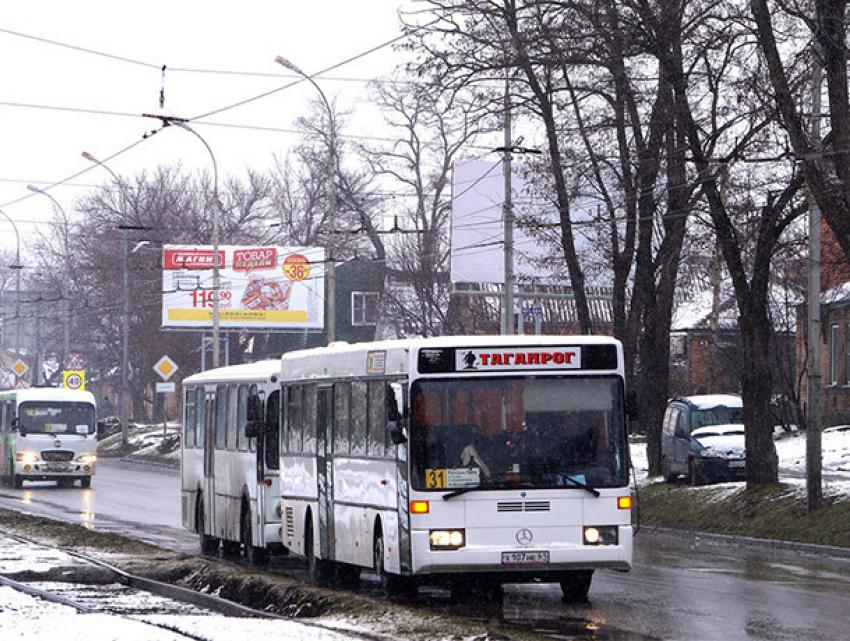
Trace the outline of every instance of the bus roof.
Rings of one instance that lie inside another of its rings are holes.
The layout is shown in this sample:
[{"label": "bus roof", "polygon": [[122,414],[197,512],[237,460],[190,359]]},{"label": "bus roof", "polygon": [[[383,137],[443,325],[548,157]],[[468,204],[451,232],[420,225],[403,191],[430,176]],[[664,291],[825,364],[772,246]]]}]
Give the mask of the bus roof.
[{"label": "bus roof", "polygon": [[605,336],[570,335],[458,335],[438,337],[404,339],[357,343],[335,342],[328,346],[290,352],[283,355],[281,361],[281,372],[285,380],[316,378],[315,358],[322,359],[322,376],[354,376],[363,375],[367,366],[364,356],[370,352],[385,352],[382,372],[389,374],[407,374],[411,367],[410,356],[421,349],[436,348],[529,347],[600,345],[616,345],[619,353],[621,349],[619,340]]},{"label": "bus roof", "polygon": [[281,367],[280,359],[267,359],[256,362],[222,367],[203,371],[192,375],[183,380],[183,385],[201,384],[222,382],[259,381],[276,382],[276,378],[280,377]]},{"label": "bus roof", "polygon": [[34,387],[9,390],[4,390],[0,393],[0,397],[14,397],[18,403],[30,401],[53,401],[78,402],[96,404],[95,397],[91,392],[82,390],[73,390],[65,388]]}]

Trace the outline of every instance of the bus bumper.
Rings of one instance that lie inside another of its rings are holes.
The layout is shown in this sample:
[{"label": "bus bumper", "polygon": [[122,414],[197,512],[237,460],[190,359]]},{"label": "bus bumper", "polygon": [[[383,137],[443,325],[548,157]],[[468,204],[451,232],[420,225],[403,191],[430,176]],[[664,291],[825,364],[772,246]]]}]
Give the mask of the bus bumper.
[{"label": "bus bumper", "polygon": [[88,464],[79,462],[57,463],[40,461],[33,463],[16,462],[14,474],[22,480],[35,481],[46,481],[64,479],[82,479],[89,478],[96,473],[97,463]]},{"label": "bus bumper", "polygon": [[428,530],[412,531],[412,570],[415,575],[466,573],[497,574],[507,583],[540,580],[555,580],[559,572],[581,569],[611,569],[626,571],[632,568],[633,530],[631,526],[619,525],[617,529],[617,543],[609,545],[588,545],[582,543],[583,530],[579,527],[558,528],[556,532],[548,532],[543,528],[532,528],[538,544],[533,540],[528,545],[517,545],[517,539],[522,529],[508,528],[487,532],[486,539],[475,529],[467,531],[467,544],[456,550],[431,550]]}]

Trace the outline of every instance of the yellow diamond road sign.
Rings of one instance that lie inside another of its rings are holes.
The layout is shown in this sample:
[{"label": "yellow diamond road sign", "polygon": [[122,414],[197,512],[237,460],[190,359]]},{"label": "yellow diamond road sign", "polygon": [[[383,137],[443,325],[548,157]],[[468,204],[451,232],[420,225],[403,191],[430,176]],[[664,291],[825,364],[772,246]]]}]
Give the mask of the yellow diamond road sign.
[{"label": "yellow diamond road sign", "polygon": [[154,366],[154,370],[162,379],[166,381],[177,371],[178,367],[176,363],[165,354]]},{"label": "yellow diamond road sign", "polygon": [[19,359],[13,364],[12,369],[19,378],[23,376],[27,372],[29,368],[27,364]]}]

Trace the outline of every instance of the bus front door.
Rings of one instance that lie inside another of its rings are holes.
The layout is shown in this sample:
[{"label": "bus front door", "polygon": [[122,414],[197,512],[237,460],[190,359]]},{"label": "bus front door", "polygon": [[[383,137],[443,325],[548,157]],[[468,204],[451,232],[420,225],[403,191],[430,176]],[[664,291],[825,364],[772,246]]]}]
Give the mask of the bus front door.
[{"label": "bus front door", "polygon": [[319,539],[320,557],[324,559],[333,560],[335,553],[334,539],[335,533],[333,507],[333,459],[331,453],[333,445],[333,410],[334,404],[332,387],[322,387],[317,390],[317,411],[316,415],[317,429],[317,453],[318,507]]},{"label": "bus front door", "polygon": [[214,456],[215,440],[216,398],[215,391],[205,394],[204,429],[204,449],[202,491],[202,503],[204,523],[198,525],[199,531],[202,526],[204,533],[213,534],[215,500]]}]

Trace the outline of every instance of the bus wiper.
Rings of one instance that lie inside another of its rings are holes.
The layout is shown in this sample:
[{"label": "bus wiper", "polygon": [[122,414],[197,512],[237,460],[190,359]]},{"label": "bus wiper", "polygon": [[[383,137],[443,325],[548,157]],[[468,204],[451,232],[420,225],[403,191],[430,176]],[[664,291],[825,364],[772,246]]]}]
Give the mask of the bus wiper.
[{"label": "bus wiper", "polygon": [[459,488],[453,490],[447,493],[442,496],[443,500],[447,501],[455,497],[466,493],[470,491],[474,491],[488,489],[493,489],[501,486],[490,482],[481,483],[478,485]]},{"label": "bus wiper", "polygon": [[445,494],[442,496],[442,500],[447,501],[453,498],[474,490],[484,489],[482,486],[475,486],[473,487],[469,487],[459,488]]},{"label": "bus wiper", "polygon": [[576,487],[583,489],[594,495],[596,497],[600,497],[600,492],[594,487],[569,475],[563,475],[564,480]]}]

